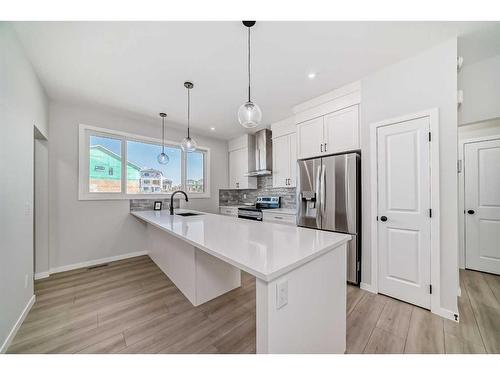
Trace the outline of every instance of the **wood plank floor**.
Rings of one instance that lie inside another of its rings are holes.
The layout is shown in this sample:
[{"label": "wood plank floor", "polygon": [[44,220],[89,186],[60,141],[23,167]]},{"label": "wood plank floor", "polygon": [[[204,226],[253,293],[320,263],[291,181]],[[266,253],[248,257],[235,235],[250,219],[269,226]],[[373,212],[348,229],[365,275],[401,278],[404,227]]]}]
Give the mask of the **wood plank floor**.
[{"label": "wood plank floor", "polygon": [[[52,275],[35,283],[36,302],[9,348],[8,353],[255,353],[255,278],[242,272],[242,287],[198,307],[193,307],[182,294],[147,256],[114,262],[100,268],[76,270]],[[500,277],[471,271],[460,271],[462,295],[459,299],[460,323],[445,320],[427,311],[382,295],[374,295],[348,285],[347,302],[347,353],[500,353]]]}]

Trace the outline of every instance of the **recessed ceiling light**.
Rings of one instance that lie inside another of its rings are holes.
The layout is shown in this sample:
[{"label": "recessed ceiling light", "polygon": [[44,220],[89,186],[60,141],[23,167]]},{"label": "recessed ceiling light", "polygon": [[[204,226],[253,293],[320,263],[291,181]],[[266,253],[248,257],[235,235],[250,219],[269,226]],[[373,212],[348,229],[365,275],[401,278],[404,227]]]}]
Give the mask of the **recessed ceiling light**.
[{"label": "recessed ceiling light", "polygon": [[308,74],[308,78],[310,79],[314,79],[316,77],[316,73],[314,72],[312,72]]},{"label": "recessed ceiling light", "polygon": [[215,131],[215,127],[211,127],[210,129],[211,131]]}]

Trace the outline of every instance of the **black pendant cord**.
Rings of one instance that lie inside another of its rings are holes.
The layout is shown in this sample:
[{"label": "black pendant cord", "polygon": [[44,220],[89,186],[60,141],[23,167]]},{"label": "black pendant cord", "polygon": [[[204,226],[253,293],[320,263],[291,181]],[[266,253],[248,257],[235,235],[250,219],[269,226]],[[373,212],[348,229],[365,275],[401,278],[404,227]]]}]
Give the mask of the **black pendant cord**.
[{"label": "black pendant cord", "polygon": [[187,92],[188,90],[188,97],[187,112],[188,127],[187,138],[190,139],[190,90],[188,87]]},{"label": "black pendant cord", "polygon": [[250,59],[251,53],[251,39],[250,35],[251,31],[250,32],[250,27],[248,27],[248,102],[251,102],[251,57]]},{"label": "black pendant cord", "polygon": [[165,129],[164,118],[162,115],[162,154],[164,154],[165,137]]}]

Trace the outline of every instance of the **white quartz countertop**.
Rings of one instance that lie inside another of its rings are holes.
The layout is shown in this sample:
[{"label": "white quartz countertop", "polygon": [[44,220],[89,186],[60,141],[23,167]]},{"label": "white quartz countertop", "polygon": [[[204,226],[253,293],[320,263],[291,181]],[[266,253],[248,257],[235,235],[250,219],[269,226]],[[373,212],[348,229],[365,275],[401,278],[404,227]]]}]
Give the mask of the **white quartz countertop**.
[{"label": "white quartz countertop", "polygon": [[294,209],[281,208],[277,208],[275,209],[267,209],[263,211],[264,213],[279,214],[296,215],[296,210]]},{"label": "white quartz countertop", "polygon": [[[184,217],[177,215],[170,216],[168,211],[133,211],[132,215],[187,242],[200,249],[220,259],[265,281],[270,281],[311,260],[345,243],[351,239],[350,235],[271,223],[240,219],[227,216],[203,213],[197,216]],[[176,213],[197,211],[177,209]]]}]

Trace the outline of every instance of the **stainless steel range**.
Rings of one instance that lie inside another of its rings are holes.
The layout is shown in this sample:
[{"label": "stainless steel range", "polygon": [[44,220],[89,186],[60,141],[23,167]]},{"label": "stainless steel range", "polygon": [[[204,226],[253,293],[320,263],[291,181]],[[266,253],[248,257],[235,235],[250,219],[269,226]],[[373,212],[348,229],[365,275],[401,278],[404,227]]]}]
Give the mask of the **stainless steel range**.
[{"label": "stainless steel range", "polygon": [[256,203],[254,206],[242,207],[238,209],[238,217],[251,220],[262,221],[263,217],[262,210],[269,209],[280,208],[280,197],[257,197]]}]

